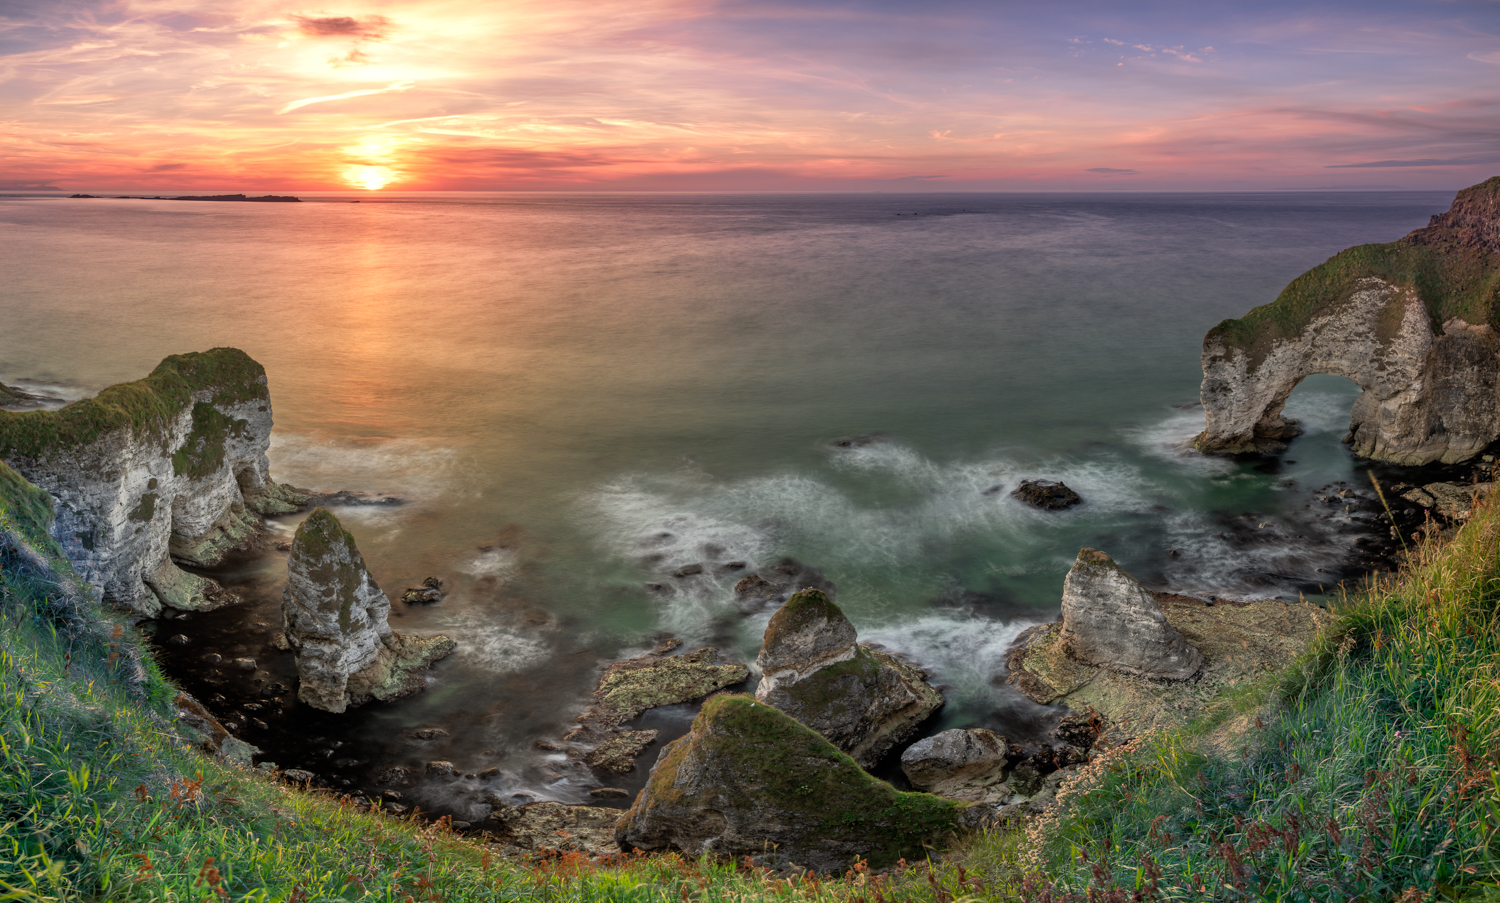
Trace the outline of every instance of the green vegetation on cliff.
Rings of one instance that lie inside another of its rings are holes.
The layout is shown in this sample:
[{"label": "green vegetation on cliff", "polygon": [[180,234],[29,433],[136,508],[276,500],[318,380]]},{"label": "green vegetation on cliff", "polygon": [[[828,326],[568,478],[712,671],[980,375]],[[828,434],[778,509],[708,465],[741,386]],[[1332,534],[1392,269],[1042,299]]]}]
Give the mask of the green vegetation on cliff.
[{"label": "green vegetation on cliff", "polygon": [[[226,405],[269,399],[264,368],[239,349],[217,348],[209,351],[167,356],[147,378],[106,388],[93,398],[75,402],[56,411],[0,412],[0,459],[27,458],[37,459],[65,454],[118,430],[129,429],[137,435],[161,435],[180,413],[194,404],[194,393],[212,389],[211,404]],[[174,461],[179,473],[199,471],[214,451],[206,444],[180,462]],[[207,441],[232,427],[202,418],[194,411],[194,434]]]},{"label": "green vegetation on cliff", "polygon": [[[1241,318],[1224,320],[1208,332],[1206,340],[1218,337],[1226,347],[1247,352],[1252,369],[1259,364],[1275,342],[1297,338],[1316,316],[1335,308],[1357,292],[1360,280],[1374,276],[1402,289],[1414,290],[1426,306],[1434,333],[1441,332],[1441,325],[1456,316],[1473,325],[1489,324],[1500,329],[1500,251],[1475,234],[1474,220],[1491,216],[1500,196],[1500,176],[1459,192],[1449,213],[1436,218],[1440,221],[1392,243],[1362,245],[1347,249],[1293,280],[1272,303],[1255,308]],[[1382,324],[1383,339],[1393,338],[1399,323]]]}]

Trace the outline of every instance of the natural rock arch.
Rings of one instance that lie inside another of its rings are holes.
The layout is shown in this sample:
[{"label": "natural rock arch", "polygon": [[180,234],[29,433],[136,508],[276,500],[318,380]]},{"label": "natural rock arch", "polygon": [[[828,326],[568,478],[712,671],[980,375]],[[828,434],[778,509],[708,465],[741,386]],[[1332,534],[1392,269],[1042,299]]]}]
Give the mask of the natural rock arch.
[{"label": "natural rock arch", "polygon": [[1460,192],[1449,212],[1434,217],[1431,225],[1390,244],[1353,247],[1293,281],[1275,302],[1218,325],[1205,338],[1202,356],[1204,377],[1201,392],[1207,427],[1193,442],[1199,450],[1218,454],[1275,451],[1301,430],[1281,413],[1295,385],[1311,374],[1332,374],[1348,378],[1364,390],[1352,406],[1348,441],[1357,455],[1406,464],[1465,461],[1500,437],[1500,339],[1495,330],[1496,292],[1500,285],[1500,177]]}]

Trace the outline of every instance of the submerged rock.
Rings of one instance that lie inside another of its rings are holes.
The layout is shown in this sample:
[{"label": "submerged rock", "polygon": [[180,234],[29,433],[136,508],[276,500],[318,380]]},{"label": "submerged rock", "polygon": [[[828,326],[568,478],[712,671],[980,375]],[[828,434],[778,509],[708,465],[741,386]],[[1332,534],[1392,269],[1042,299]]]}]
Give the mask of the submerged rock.
[{"label": "submerged rock", "polygon": [[1063,482],[1039,479],[1029,479],[1021,481],[1011,493],[1012,496],[1034,507],[1045,510],[1061,510],[1082,503],[1083,499]]},{"label": "submerged rock", "polygon": [[298,528],[288,563],[288,581],[283,600],[284,633],[295,656],[301,680],[297,697],[308,705],[333,713],[372,699],[388,700],[416,693],[423,686],[419,671],[451,652],[457,644],[447,636],[411,637],[395,634],[387,624],[391,605],[367,569],[353,539],[329,511],[317,507]]},{"label": "submerged rock", "polygon": [[1086,548],[1081,549],[1064,583],[1061,638],[1067,653],[1082,663],[1100,666],[1122,673],[1167,680],[1185,680],[1197,672],[1202,664],[1202,656],[1167,620],[1151,593],[1103,552]]},{"label": "submerged rock", "polygon": [[1500,272],[1500,185],[1499,176],[1459,192],[1450,210],[1396,242],[1352,247],[1295,279],[1274,302],[1210,329],[1203,342],[1201,399],[1206,415],[1205,430],[1193,442],[1200,451],[1218,453],[1275,452],[1300,429],[1282,416],[1283,406],[1298,383],[1309,374],[1330,373],[1349,378],[1364,390],[1352,407],[1348,442],[1358,455],[1403,464],[1463,461],[1500,437],[1500,309],[1494,301]]},{"label": "submerged rock", "polygon": [[81,576],[100,589],[105,600],[146,616],[157,616],[165,608],[193,611],[234,601],[211,581],[178,568],[178,563],[203,567],[219,563],[229,551],[251,543],[263,525],[259,515],[295,511],[305,500],[293,490],[270,480],[267,455],[272,417],[264,368],[239,350],[221,347],[208,352],[168,356],[146,379],[107,388],[94,397],[52,411],[0,412],[0,456],[31,482],[49,492],[57,502],[53,534]]},{"label": "submerged rock", "polygon": [[767,628],[757,664],[763,675],[755,699],[768,703],[822,735],[865,767],[873,767],[887,752],[915,733],[922,722],[945,703],[940,692],[925,681],[926,673],[893,656],[857,643],[855,628],[822,590],[809,589],[798,592],[773,616]]},{"label": "submerged rock", "polygon": [[940,840],[955,828],[960,805],[928,795],[900,792],[869,775],[819,735],[776,709],[743,696],[723,695],[708,701],[687,735],[664,748],[645,787],[616,826],[615,837],[622,846],[646,850],[676,849],[687,856],[746,857],[761,865],[840,872],[861,858],[876,868],[924,855],[924,845]]}]

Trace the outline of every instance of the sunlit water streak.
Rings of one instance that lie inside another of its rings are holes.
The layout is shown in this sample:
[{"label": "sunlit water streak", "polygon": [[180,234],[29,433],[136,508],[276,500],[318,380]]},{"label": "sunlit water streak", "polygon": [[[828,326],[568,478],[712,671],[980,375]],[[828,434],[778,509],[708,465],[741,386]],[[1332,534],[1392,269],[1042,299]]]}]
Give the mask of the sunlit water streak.
[{"label": "sunlit water streak", "polygon": [[[451,195],[311,199],[302,205],[175,205],[170,202],[0,199],[0,236],[9,252],[0,308],[0,381],[55,387],[68,398],[143,375],[165,354],[234,344],[267,365],[277,415],[271,459],[276,478],[312,488],[399,494],[408,504],[337,509],[392,597],[429,575],[443,578],[448,596],[430,608],[395,604],[398,631],[450,633],[461,645],[420,697],[331,719],[293,706],[296,732],[271,735],[280,765],[311,764],[358,789],[381,767],[447,757],[468,773],[498,765],[501,776],[407,791],[425,808],[474,813],[479,791],[584,800],[590,780],[561,770],[531,743],[564,733],[605,661],[648,648],[658,632],[725,646],[732,656],[752,660],[769,612],[739,606],[728,561],[760,567],[791,557],[824,573],[864,638],[919,661],[949,692],[939,727],[981,724],[1020,730],[1027,715],[996,681],[1007,645],[1022,628],[1054,617],[1063,575],[1082,544],[1103,548],[1152,585],[1202,593],[1287,596],[1335,579],[1348,558],[1348,523],[1305,509],[1309,489],[1355,475],[1341,438],[1355,389],[1339,378],[1309,378],[1287,407],[1307,428],[1276,468],[1192,455],[1201,336],[1212,324],[1271,300],[1290,278],[1348,245],[1397,238],[1449,203],[1438,193],[1236,195],[609,196]],[[221,573],[254,599],[248,607],[163,625],[263,662],[268,678],[290,680],[290,663],[268,649],[285,574],[284,555],[272,554]],[[1035,512],[1007,494],[1027,476],[1063,479],[1087,500],[1070,512]],[[453,736],[422,745],[404,737],[413,725],[445,725]],[[685,707],[648,716],[672,735],[692,716]],[[341,740],[366,764],[332,769]],[[689,564],[706,565],[700,577],[669,576]],[[846,449],[835,438],[881,433]],[[1254,542],[1233,530],[1249,514]],[[283,541],[296,519],[273,523]]]}]

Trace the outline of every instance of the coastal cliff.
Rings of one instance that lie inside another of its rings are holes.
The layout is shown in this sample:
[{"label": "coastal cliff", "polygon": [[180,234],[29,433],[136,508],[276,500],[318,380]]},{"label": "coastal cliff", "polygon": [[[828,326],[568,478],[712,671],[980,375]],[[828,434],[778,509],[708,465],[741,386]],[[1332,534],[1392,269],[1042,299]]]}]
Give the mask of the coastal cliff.
[{"label": "coastal cliff", "polygon": [[101,591],[104,600],[150,618],[166,608],[196,610],[221,605],[225,598],[213,582],[180,569],[177,565],[210,566],[253,538],[261,524],[259,515],[291,512],[307,502],[297,492],[271,481],[267,454],[273,416],[264,368],[237,348],[169,356],[144,380],[115,386],[56,411],[0,412],[0,459],[55,498],[57,515],[51,532],[79,574]]},{"label": "coastal cliff", "polygon": [[1352,407],[1348,444],[1361,456],[1408,465],[1466,460],[1500,437],[1500,307],[1500,176],[1459,192],[1450,210],[1396,242],[1351,247],[1294,280],[1274,302],[1217,325],[1205,337],[1202,354],[1205,430],[1193,442],[1198,450],[1217,454],[1276,451],[1301,430],[1281,412],[1295,386],[1309,374],[1343,375],[1364,389]]}]

